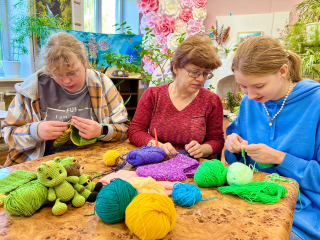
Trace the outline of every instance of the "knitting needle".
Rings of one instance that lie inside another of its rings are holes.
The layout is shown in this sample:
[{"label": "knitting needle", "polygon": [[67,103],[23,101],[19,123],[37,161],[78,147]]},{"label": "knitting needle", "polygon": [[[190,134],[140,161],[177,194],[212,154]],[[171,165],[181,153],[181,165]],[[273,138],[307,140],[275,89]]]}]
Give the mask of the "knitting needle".
[{"label": "knitting needle", "polygon": [[155,139],[156,147],[159,148],[159,147],[157,136],[157,132],[155,127],[154,129]]},{"label": "knitting needle", "polygon": [[[75,119],[71,122],[71,127],[75,121]],[[43,142],[47,142],[47,140],[46,140]]]}]

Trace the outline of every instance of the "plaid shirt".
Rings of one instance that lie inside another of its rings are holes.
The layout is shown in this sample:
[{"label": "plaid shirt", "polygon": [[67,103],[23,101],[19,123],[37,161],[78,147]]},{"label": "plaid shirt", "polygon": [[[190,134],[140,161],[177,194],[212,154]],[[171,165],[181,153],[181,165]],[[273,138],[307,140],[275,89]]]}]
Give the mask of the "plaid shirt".
[{"label": "plaid shirt", "polygon": [[[23,83],[16,84],[17,93],[8,110],[8,114],[2,125],[2,130],[6,144],[9,146],[9,153],[6,161],[3,167],[6,167],[43,157],[45,149],[45,142],[37,135],[37,127],[41,121],[40,108],[38,92],[38,77],[41,72],[41,70],[26,79]],[[88,68],[87,73],[87,87],[91,100],[93,109],[100,123],[108,124],[109,131],[107,135],[100,140],[107,141],[124,141],[128,138],[126,132],[130,122],[127,118],[127,112],[124,106],[122,98],[111,80],[106,76]]]}]

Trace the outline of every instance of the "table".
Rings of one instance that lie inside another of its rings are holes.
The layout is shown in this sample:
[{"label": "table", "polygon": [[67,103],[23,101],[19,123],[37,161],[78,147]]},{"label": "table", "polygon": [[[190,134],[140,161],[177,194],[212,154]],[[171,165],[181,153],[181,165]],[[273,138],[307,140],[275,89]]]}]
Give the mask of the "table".
[{"label": "table", "polygon": [[[174,230],[167,235],[165,239],[172,240],[233,239],[289,239],[297,197],[297,188],[292,184],[286,182],[282,184],[288,189],[289,195],[273,205],[259,204],[251,204],[236,196],[223,194],[212,188],[201,188],[204,198],[218,196],[218,198],[197,203],[190,210],[176,205],[177,221]],[[31,217],[25,217],[19,220],[12,220],[7,217],[4,208],[0,207],[0,236],[1,240],[17,239],[21,240],[26,239],[38,240],[43,239],[87,239],[106,240],[121,239],[138,239],[128,229],[124,223],[110,224],[105,223],[96,215],[84,217],[84,215],[94,213],[94,204],[87,203],[80,208],[75,208],[69,203],[67,213],[61,216],[54,216],[51,211],[53,203],[47,203]],[[77,158],[86,169],[101,171],[108,169],[102,160],[98,159],[108,150],[126,147],[129,151],[136,147],[128,142],[117,142],[111,143],[99,142],[94,144],[56,154],[0,170],[0,179],[17,170],[23,170],[36,171],[36,167],[42,162],[52,160],[57,156],[63,157],[72,156]],[[259,172],[254,174],[254,180],[264,180],[267,174]],[[186,182],[192,182],[191,178]],[[127,165],[126,170],[131,166]]]}]

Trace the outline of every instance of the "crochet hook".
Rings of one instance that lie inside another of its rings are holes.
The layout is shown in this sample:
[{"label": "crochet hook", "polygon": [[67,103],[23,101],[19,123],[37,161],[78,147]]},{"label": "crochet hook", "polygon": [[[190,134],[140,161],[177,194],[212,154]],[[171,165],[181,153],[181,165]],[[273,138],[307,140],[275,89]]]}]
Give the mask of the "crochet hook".
[{"label": "crochet hook", "polygon": [[159,148],[159,146],[158,141],[156,128],[154,128],[155,139],[156,147]]}]

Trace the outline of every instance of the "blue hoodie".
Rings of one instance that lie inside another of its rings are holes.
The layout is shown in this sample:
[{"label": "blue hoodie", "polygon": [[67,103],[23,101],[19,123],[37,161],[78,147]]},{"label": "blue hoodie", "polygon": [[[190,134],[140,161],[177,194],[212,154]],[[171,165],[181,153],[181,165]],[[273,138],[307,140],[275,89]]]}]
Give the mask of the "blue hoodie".
[{"label": "blue hoodie", "polygon": [[[304,80],[299,82],[289,95],[282,110],[274,120],[271,128],[269,125],[269,118],[262,104],[254,100],[249,100],[246,95],[242,100],[238,117],[227,129],[227,134],[236,133],[250,144],[265,144],[272,148],[286,153],[285,157],[282,163],[266,169],[260,169],[256,166],[258,170],[269,173],[277,173],[283,176],[295,179],[300,184],[301,199],[303,210],[299,212],[295,212],[293,223],[292,231],[303,239],[320,239],[320,142],[320,84],[314,81],[308,80]],[[271,100],[266,102],[265,105],[269,112],[271,119],[278,112],[284,99],[284,97],[276,101]],[[236,161],[243,161],[240,154],[234,154],[226,150],[225,155],[227,162],[230,164]],[[246,165],[256,163],[249,157],[247,157]],[[301,209],[300,203],[296,205],[296,211]]]}]

